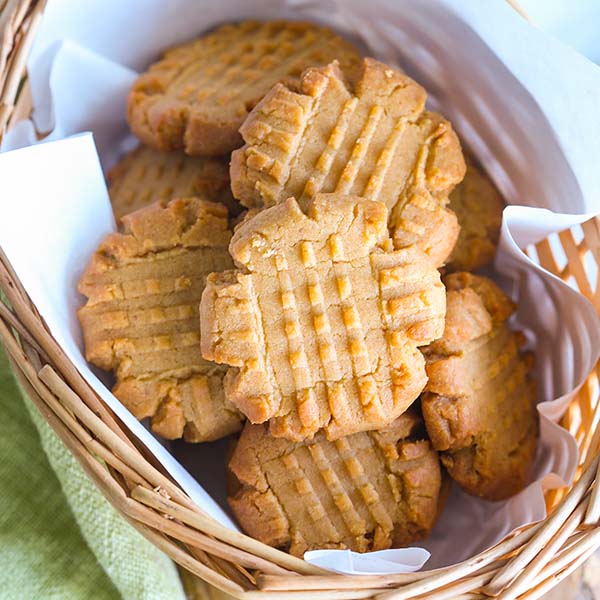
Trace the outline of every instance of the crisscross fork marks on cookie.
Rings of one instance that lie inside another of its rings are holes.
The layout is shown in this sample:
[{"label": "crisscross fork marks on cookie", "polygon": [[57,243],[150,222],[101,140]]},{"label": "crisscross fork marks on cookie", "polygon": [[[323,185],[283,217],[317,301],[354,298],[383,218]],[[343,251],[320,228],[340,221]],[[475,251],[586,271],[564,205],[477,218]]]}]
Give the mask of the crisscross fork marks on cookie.
[{"label": "crisscross fork marks on cookie", "polygon": [[[418,150],[412,172],[407,181],[400,198],[390,213],[389,223],[394,235],[395,246],[405,247],[413,243],[420,243],[426,253],[430,255],[437,264],[441,264],[451,251],[455,244],[459,229],[455,214],[444,206],[449,201],[445,199],[443,203],[429,192],[426,171],[432,149],[435,142],[443,133],[443,125],[438,125],[425,139],[423,144]],[[436,224],[441,231],[437,232],[431,231],[432,224]]]},{"label": "crisscross fork marks on cookie", "polygon": [[114,371],[117,380],[112,392],[139,418],[151,417],[153,430],[164,437],[177,438],[184,435],[188,441],[205,441],[219,438],[240,428],[241,416],[225,399],[222,387],[225,368],[201,357],[198,308],[206,277],[213,269],[225,269],[233,265],[226,248],[231,235],[225,206],[187,197],[164,205],[157,203],[124,217],[124,232],[110,235],[103,241],[80,281],[79,290],[89,298],[78,314],[83,329],[87,360],[104,369]]},{"label": "crisscross fork marks on cookie", "polygon": [[350,533],[354,536],[361,536],[366,529],[366,522],[361,516],[355,507],[348,492],[345,488],[343,482],[343,477],[340,477],[331,464],[322,446],[317,444],[309,444],[308,449],[322,479],[330,492],[332,499],[340,513]]},{"label": "crisscross fork marks on cookie", "polygon": [[376,105],[370,109],[364,125],[353,145],[349,159],[342,171],[334,191],[338,193],[350,194],[355,183],[361,168],[366,160],[367,154],[376,132],[379,125],[384,116],[385,111],[383,107]]},{"label": "crisscross fork marks on cookie", "polygon": [[294,287],[285,254],[278,254],[274,259],[277,275],[279,279],[279,287],[281,295],[281,306],[283,314],[285,336],[287,341],[289,362],[293,376],[293,384],[296,390],[297,411],[302,426],[310,430],[316,431],[320,427],[318,403],[314,391],[314,376],[310,367],[304,344],[302,329],[298,316],[298,307],[294,293]]},{"label": "crisscross fork marks on cookie", "polygon": [[[397,248],[423,239],[424,248],[439,265],[445,259],[458,230],[446,208],[449,193],[464,175],[465,166],[458,140],[449,123],[437,114],[424,110],[426,94],[422,88],[403,74],[372,59],[365,59],[361,75],[355,85],[349,84],[336,64],[310,69],[303,76],[297,92],[281,84],[276,85],[250,114],[240,130],[246,144],[232,154],[231,174],[233,195],[248,207],[272,206],[294,195],[303,206],[318,193],[348,193],[384,202],[389,210],[389,225]],[[444,227],[451,241],[427,226],[433,219],[436,228]],[[427,238],[436,233],[445,244],[441,250]]]},{"label": "crisscross fork marks on cookie", "polygon": [[[435,266],[417,247],[390,252],[384,204],[353,197],[320,194],[309,207],[308,214],[303,213],[294,199],[258,214],[237,229],[229,249],[241,270],[211,275],[201,303],[202,354],[208,359],[234,367],[226,376],[225,394],[253,422],[270,421],[271,434],[301,441],[324,428],[331,440],[358,431],[386,426],[415,399],[425,384],[424,360],[417,348],[435,338],[443,328],[444,291]],[[391,269],[404,266],[410,275],[410,264],[421,273],[402,280],[401,270],[395,271],[396,281],[392,282]]]},{"label": "crisscross fork marks on cookie", "polygon": [[197,157],[190,157],[178,152],[162,152],[141,146],[123,157],[116,166],[111,169],[108,175],[109,193],[115,217],[119,219],[125,215],[155,202],[167,202],[175,198],[198,196],[208,200],[221,202],[227,206],[231,214],[239,214],[241,206],[233,199],[230,188],[228,166],[226,160]]},{"label": "crisscross fork marks on cookie", "polygon": [[[380,400],[378,387],[373,372],[373,363],[370,356],[366,338],[366,333],[361,322],[357,302],[366,301],[367,298],[359,296],[357,300],[353,291],[350,276],[352,265],[348,263],[343,241],[339,234],[333,234],[328,241],[341,307],[344,326],[344,332],[347,338],[348,352],[351,358],[354,377],[357,383],[359,400],[364,413],[375,420],[384,419],[384,408]],[[376,288],[376,282],[371,282],[372,287]]]},{"label": "crisscross fork marks on cookie", "polygon": [[[352,118],[360,100],[354,97],[345,101],[336,125],[333,129],[322,152],[314,164],[314,170],[308,178],[302,191],[301,198],[311,198],[324,189],[325,179],[330,172],[334,161],[343,144],[347,133],[352,123]],[[257,181],[257,186],[263,185],[261,181]],[[278,181],[278,183],[287,183],[284,181]],[[265,201],[265,205],[269,205],[269,202]],[[267,192],[263,195],[268,198]],[[246,152],[251,152],[249,147]],[[258,187],[257,189],[261,190],[264,188]],[[281,150],[286,150],[285,146]]]},{"label": "crisscross fork marks on cookie", "polygon": [[[411,185],[410,190],[406,195],[408,200],[402,205],[402,209],[397,205],[396,216],[390,220],[391,227],[394,232],[394,245],[402,247],[416,242],[429,257],[438,265],[443,265],[456,243],[460,228],[455,213],[442,205],[429,194],[420,185]],[[416,177],[417,182],[421,177]]]},{"label": "crisscross fork marks on cookie", "polygon": [[[253,27],[232,40],[227,48],[217,48],[208,55],[204,55],[204,59],[213,58],[216,64],[211,68],[201,70],[197,62],[192,62],[178,73],[171,83],[170,92],[179,99],[189,101],[192,105],[205,103],[214,98],[217,93],[221,92],[215,103],[220,105],[231,101],[243,91],[233,84],[250,85],[267,70],[279,66],[285,74],[285,64],[280,66],[280,62],[290,56],[294,51],[301,52],[316,40],[313,32],[305,32],[299,36],[294,31],[287,29],[275,31],[273,36],[267,39],[255,41],[259,27]],[[223,90],[231,90],[225,95]]]},{"label": "crisscross fork marks on cookie", "polygon": [[374,167],[365,187],[362,195],[367,199],[376,200],[381,197],[386,175],[393,165],[394,158],[397,152],[409,123],[408,119],[404,117],[400,117],[396,121],[386,142],[378,156]]},{"label": "crisscross fork marks on cookie", "polygon": [[306,507],[307,512],[313,522],[315,527],[321,528],[326,536],[330,539],[335,539],[339,535],[336,529],[313,486],[310,479],[300,466],[297,455],[292,452],[283,456],[281,460],[286,470],[287,470],[295,492],[300,496],[300,500]]},{"label": "crisscross fork marks on cookie", "polygon": [[[378,254],[371,257],[371,266],[379,284],[379,308],[382,320],[386,325],[387,345],[393,380],[401,389],[411,376],[411,365],[422,360],[422,356],[415,346],[435,337],[444,328],[444,317],[438,313],[438,295],[439,291],[437,273],[429,271],[424,272],[417,263],[410,261],[403,261],[399,263],[386,254]],[[402,398],[394,398],[394,403],[402,402]]]},{"label": "crisscross fork marks on cookie", "polygon": [[330,30],[307,23],[280,21],[267,22],[245,22],[221,27],[195,41],[170,50],[135,82],[128,99],[128,118],[133,131],[144,143],[161,150],[183,149],[189,155],[223,156],[242,143],[238,130],[247,114],[273,85],[280,81],[294,84],[306,68],[325,64],[337,58],[350,73],[356,70],[360,59],[356,50]]},{"label": "crisscross fork marks on cookie", "polygon": [[[266,335],[267,325],[263,317],[252,277],[232,271],[210,274],[207,279],[207,284],[200,307],[200,316],[202,336],[201,345],[203,355],[212,355],[214,362],[231,365],[224,378],[225,395],[255,421],[263,421],[273,414],[280,410],[283,393],[277,386],[271,355],[266,351],[267,347]],[[213,319],[208,313],[208,306],[219,317]],[[210,342],[211,350],[207,353],[207,347]]]},{"label": "crisscross fork marks on cookie", "polygon": [[363,432],[332,442],[319,433],[312,439],[297,443],[270,436],[266,426],[247,424],[229,463],[229,469],[236,479],[233,492],[228,500],[244,531],[266,543],[288,548],[292,554],[301,556],[305,551],[318,548],[349,548],[361,552],[384,549],[414,542],[428,533],[435,522],[441,483],[439,460],[427,441],[419,439],[421,422],[410,410],[380,432]]},{"label": "crisscross fork marks on cookie", "polygon": [[[334,433],[345,422],[344,405],[348,403],[347,392],[341,382],[345,377],[340,365],[341,356],[350,358],[351,372],[363,413],[373,419],[385,419],[384,408],[379,400],[377,384],[373,375],[374,364],[370,358],[366,340],[367,336],[362,324],[349,275],[352,268],[346,257],[340,236],[334,233],[328,240],[326,245],[325,262],[332,261],[333,285],[338,293],[336,298],[325,300],[321,283],[322,263],[317,262],[312,242],[301,241],[298,248],[303,269],[302,277],[296,272],[296,279],[301,278],[306,286],[310,317],[304,328],[300,322],[298,306],[294,292],[294,287],[285,256],[277,255],[274,259],[279,278],[285,331],[296,392],[297,415],[300,425],[305,432],[314,432],[326,425],[329,432]],[[315,336],[318,360],[317,369],[310,369],[305,346]],[[337,329],[338,343],[333,339],[329,313],[340,310],[342,327]],[[375,309],[376,291],[376,281],[369,286],[367,295],[359,296],[358,302],[370,302]],[[286,419],[275,418],[272,423],[272,432],[277,433],[280,427],[287,428]]]},{"label": "crisscross fork marks on cookie", "polygon": [[[372,482],[372,478],[366,473],[360,460],[355,454],[354,450],[346,438],[341,438],[334,442],[336,448],[339,453],[348,474],[353,483],[353,485],[359,492],[374,521],[377,525],[375,530],[378,536],[384,536],[388,537],[393,528],[393,520],[389,511],[393,503],[388,502],[388,506],[386,507],[381,496],[383,489],[378,490]],[[372,448],[372,442],[370,438],[367,443]]]},{"label": "crisscross fork marks on cookie", "polygon": [[[247,97],[247,108],[251,108],[261,96],[263,85],[258,81],[268,75],[274,82],[282,79],[299,77],[306,66],[322,63],[321,52],[316,47],[318,39],[316,31],[309,29],[305,30],[281,29],[271,26],[274,36],[257,42],[255,38],[260,31],[259,27],[250,32],[238,40],[234,40],[225,53],[211,54],[217,61],[222,60],[226,68],[199,72],[197,63],[180,73],[173,83],[173,93],[181,100],[190,100],[192,105],[206,104],[213,99],[219,107],[233,102],[240,97]],[[190,76],[201,76],[190,83]],[[260,90],[252,89],[258,83]]]},{"label": "crisscross fork marks on cookie", "polygon": [[300,245],[301,260],[304,266],[304,272],[306,279],[308,296],[312,313],[313,324],[318,346],[318,354],[323,371],[324,379],[329,382],[339,381],[342,377],[338,355],[333,338],[333,333],[330,319],[328,315],[328,307],[326,303],[313,245],[310,241],[302,241]]}]

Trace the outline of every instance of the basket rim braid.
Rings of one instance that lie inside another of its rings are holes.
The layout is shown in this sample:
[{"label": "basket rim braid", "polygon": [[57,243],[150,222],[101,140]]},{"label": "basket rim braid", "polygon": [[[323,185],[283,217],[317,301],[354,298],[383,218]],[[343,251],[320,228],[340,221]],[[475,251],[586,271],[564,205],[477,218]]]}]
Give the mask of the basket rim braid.
[{"label": "basket rim braid", "polygon": [[[545,493],[549,515],[544,521],[525,527],[487,551],[450,567],[407,574],[385,575],[335,575],[225,527],[198,508],[106,407],[66,357],[45,326],[0,247],[0,289],[4,297],[0,305],[0,342],[6,349],[14,373],[34,404],[104,495],[131,525],[181,566],[216,587],[237,598],[320,599],[335,600],[371,598],[382,600],[422,598],[433,600],[494,597],[538,599],[584,562],[600,545],[600,470],[599,383],[600,367],[598,363],[567,409],[561,424],[574,435],[580,450],[580,460],[574,485]],[[25,67],[26,58],[47,0],[0,0],[0,140],[5,132],[32,111]],[[590,260],[600,267],[600,217],[594,217],[575,230],[562,231],[557,237],[567,262],[563,267],[548,239],[539,242],[529,255],[544,268],[575,287],[591,302],[600,316],[600,269],[588,269]]]}]

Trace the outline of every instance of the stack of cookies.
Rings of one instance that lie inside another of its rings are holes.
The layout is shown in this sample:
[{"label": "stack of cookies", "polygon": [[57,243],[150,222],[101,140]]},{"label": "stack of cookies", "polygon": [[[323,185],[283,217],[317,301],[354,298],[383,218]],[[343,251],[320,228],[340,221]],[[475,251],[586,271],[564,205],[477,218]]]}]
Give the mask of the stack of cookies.
[{"label": "stack of cookies", "polygon": [[239,433],[228,466],[230,477],[229,503],[242,528],[255,538],[298,555],[315,548],[348,548],[365,551],[408,545],[427,536],[440,514],[451,480],[468,493],[493,501],[506,498],[524,488],[535,455],[538,429],[531,356],[521,351],[524,338],[506,325],[515,306],[490,279],[471,273],[493,261],[504,203],[494,186],[472,159],[464,159],[458,138],[447,119],[426,109],[426,90],[396,68],[365,57],[330,30],[305,22],[247,22],[226,25],[192,42],[170,50],[135,82],[128,99],[128,121],[141,144],[109,173],[109,193],[120,230],[104,239],[79,282],[87,301],[79,311],[88,361],[115,374],[114,394],[160,437],[200,443]]}]

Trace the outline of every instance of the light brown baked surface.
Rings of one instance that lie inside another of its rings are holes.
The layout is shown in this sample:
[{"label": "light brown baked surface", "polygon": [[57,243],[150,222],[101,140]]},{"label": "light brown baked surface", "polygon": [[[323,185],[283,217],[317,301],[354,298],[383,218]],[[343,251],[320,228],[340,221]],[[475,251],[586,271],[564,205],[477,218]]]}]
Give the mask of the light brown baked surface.
[{"label": "light brown baked surface", "polygon": [[114,214],[116,219],[156,202],[167,202],[173,199],[196,196],[224,203],[232,215],[238,214],[241,210],[239,203],[233,199],[230,188],[228,160],[223,158],[188,157],[181,152],[161,152],[145,146],[140,146],[133,151],[125,155],[108,174],[109,193]]},{"label": "light brown baked surface", "polygon": [[383,202],[389,210],[389,225],[396,247],[405,247],[415,242],[438,264],[442,264],[450,252],[458,234],[456,218],[446,207],[450,192],[464,176],[465,166],[459,142],[450,124],[438,114],[425,110],[426,91],[404,74],[368,57],[363,62],[356,84],[348,81],[343,68],[335,64],[307,70],[302,77],[298,89],[278,83],[253,110],[240,129],[246,145],[232,153],[231,178],[234,197],[248,207],[276,205],[293,195],[302,207],[319,192],[351,194]]},{"label": "light brown baked surface", "polygon": [[463,180],[450,195],[450,209],[456,214],[460,228],[457,242],[445,266],[448,271],[472,271],[490,263],[494,260],[499,237],[502,218],[502,212],[505,205],[503,198],[491,180],[472,159],[466,156],[467,171]]},{"label": "light brown baked surface", "polygon": [[506,323],[515,306],[494,283],[488,279],[461,272],[443,278],[447,289],[447,311],[444,335],[426,349],[428,384],[422,399],[423,415],[433,447],[441,453],[441,460],[452,478],[468,493],[491,500],[501,500],[515,494],[526,485],[535,456],[538,433],[535,385],[531,377],[532,356],[518,351],[523,339],[522,335],[509,329]]},{"label": "light brown baked surface", "polygon": [[326,64],[336,59],[350,71],[359,63],[359,55],[353,46],[326,28],[303,22],[277,21],[270,22],[244,21],[240,23],[224,25],[192,42],[168,50],[163,57],[137,79],[128,97],[128,120],[133,132],[146,144],[160,150],[183,149],[187,155],[217,156],[226,154],[243,143],[238,130],[248,113],[272,86],[280,81],[295,83],[306,68]]},{"label": "light brown baked surface", "polygon": [[387,211],[384,204],[351,196],[319,193],[303,213],[294,198],[263,211],[237,226],[229,249],[239,269],[209,275],[201,304],[202,353],[206,359],[232,366],[225,378],[225,395],[254,423],[270,422],[270,434],[300,441],[323,428],[330,439],[388,425],[416,399],[426,383],[424,360],[418,348],[443,334],[445,292],[434,264],[415,246],[392,252],[387,227]]},{"label": "light brown baked surface", "polygon": [[225,206],[193,198],[174,200],[167,204],[156,203],[122,218],[124,231],[107,236],[91,259],[79,283],[79,291],[88,298],[78,313],[84,336],[86,359],[102,369],[114,371],[117,383],[112,391],[138,419],[150,417],[153,431],[168,439],[183,437],[188,441],[197,442],[218,439],[241,428],[241,415],[224,397],[222,382],[225,369],[201,357],[198,306],[208,273],[229,268],[233,265],[227,250],[231,235]]},{"label": "light brown baked surface", "polygon": [[299,443],[271,437],[265,425],[246,425],[229,463],[230,472],[237,478],[238,489],[227,499],[242,528],[250,535],[269,545],[287,548],[293,555],[302,556],[306,550],[322,548],[347,548],[363,552],[407,545],[428,535],[437,518],[441,478],[438,455],[422,436],[420,419],[409,411],[378,432],[362,432],[330,442],[320,432],[312,440]]}]

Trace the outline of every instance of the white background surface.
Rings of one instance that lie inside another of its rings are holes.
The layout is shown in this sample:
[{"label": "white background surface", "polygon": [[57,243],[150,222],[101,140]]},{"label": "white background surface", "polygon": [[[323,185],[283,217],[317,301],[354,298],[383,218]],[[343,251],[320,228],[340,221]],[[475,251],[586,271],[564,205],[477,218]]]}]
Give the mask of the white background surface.
[{"label": "white background surface", "polygon": [[520,5],[534,24],[541,29],[571,46],[594,62],[600,63],[600,0],[519,0]]}]

